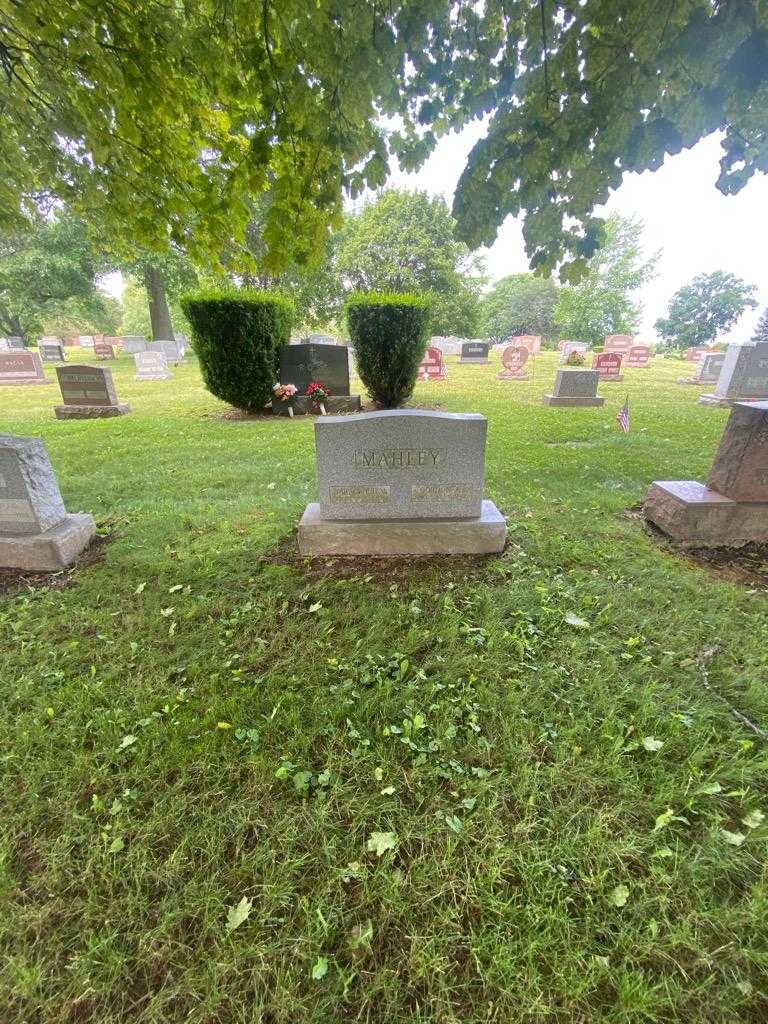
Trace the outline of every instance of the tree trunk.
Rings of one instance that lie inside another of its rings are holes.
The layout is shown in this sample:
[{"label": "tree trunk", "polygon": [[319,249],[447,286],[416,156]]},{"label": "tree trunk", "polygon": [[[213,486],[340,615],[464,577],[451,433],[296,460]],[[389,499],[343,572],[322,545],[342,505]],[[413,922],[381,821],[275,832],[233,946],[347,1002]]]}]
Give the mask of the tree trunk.
[{"label": "tree trunk", "polygon": [[18,317],[10,312],[0,315],[0,333],[4,334],[7,330],[7,335],[11,337],[17,336],[22,338],[26,347],[27,341],[27,335],[25,330],[24,330]]},{"label": "tree trunk", "polygon": [[174,341],[174,334],[162,274],[158,268],[150,265],[146,267],[144,274],[144,281],[147,292],[148,298],[153,341],[162,340]]}]

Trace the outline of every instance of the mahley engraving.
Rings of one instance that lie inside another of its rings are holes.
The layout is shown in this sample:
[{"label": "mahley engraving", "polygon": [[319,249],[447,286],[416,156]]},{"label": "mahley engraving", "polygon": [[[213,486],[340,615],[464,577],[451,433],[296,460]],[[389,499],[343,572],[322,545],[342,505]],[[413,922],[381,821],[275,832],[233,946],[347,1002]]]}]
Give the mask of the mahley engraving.
[{"label": "mahley engraving", "polygon": [[354,450],[354,464],[356,468],[371,469],[434,468],[445,464],[445,449],[431,449],[406,449]]}]

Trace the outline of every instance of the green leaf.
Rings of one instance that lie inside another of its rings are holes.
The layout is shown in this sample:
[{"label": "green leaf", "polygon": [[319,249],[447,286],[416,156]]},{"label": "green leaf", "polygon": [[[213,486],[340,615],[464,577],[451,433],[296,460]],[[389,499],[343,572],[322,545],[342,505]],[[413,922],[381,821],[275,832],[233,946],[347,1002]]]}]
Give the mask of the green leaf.
[{"label": "green leaf", "polygon": [[232,932],[241,926],[248,918],[251,912],[253,900],[244,896],[237,905],[228,909],[226,927],[227,932]]},{"label": "green leaf", "polygon": [[121,837],[117,836],[112,841],[109,847],[109,852],[113,854],[121,852],[125,847],[124,841]]},{"label": "green leaf", "polygon": [[311,970],[311,976],[313,980],[320,980],[327,974],[329,965],[326,957],[322,956],[318,956]]},{"label": "green leaf", "polygon": [[137,736],[129,734],[124,736],[117,748],[118,751],[123,750],[128,748],[137,742]]},{"label": "green leaf", "polygon": [[626,885],[620,884],[615,887],[610,894],[609,901],[615,906],[620,908],[626,905],[630,894],[629,889]]},{"label": "green leaf", "polygon": [[367,841],[367,851],[374,853],[380,859],[387,851],[396,849],[398,844],[398,839],[395,832],[372,832]]}]

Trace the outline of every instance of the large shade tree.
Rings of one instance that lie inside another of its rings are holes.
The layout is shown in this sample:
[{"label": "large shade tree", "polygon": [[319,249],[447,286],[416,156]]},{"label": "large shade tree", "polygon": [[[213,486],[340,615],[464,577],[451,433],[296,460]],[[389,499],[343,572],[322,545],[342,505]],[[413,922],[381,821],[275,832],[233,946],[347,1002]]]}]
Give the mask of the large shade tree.
[{"label": "large shade tree", "polygon": [[670,348],[682,349],[713,344],[718,334],[731,328],[747,308],[755,308],[757,304],[753,297],[756,288],[733,274],[721,271],[705,274],[700,274],[674,294],[670,302],[667,316],[658,319],[654,326]]},{"label": "large shade tree", "polygon": [[336,262],[338,272],[346,287],[366,292],[409,292],[430,293],[432,302],[430,329],[434,334],[472,336],[478,330],[480,288],[483,282],[483,266],[455,236],[455,223],[442,197],[431,197],[425,192],[388,189],[356,214],[347,218],[339,241]]},{"label": "large shade tree", "polygon": [[550,337],[555,333],[554,312],[558,291],[556,284],[550,277],[544,277],[528,273],[520,273],[507,276],[497,281],[488,293],[482,297],[480,314],[482,335],[496,341],[501,341],[511,336],[530,334]]},{"label": "large shade tree", "polygon": [[[469,155],[453,201],[459,236],[472,247],[492,241],[505,216],[523,213],[526,246],[533,268],[554,268],[563,257],[562,278],[578,277],[601,239],[601,224],[592,212],[620,183],[624,172],[659,168],[664,158],[714,131],[724,132],[719,189],[738,191],[755,171],[768,168],[768,7],[763,0],[580,0],[389,0],[283,0],[279,3],[205,0],[173,5],[147,0],[126,4],[29,0],[0,7],[0,69],[4,74],[0,122],[0,215],[6,224],[41,193],[54,192],[114,236],[150,249],[183,244],[196,258],[217,257],[231,234],[242,244],[251,196],[269,187],[275,192],[266,233],[266,264],[278,270],[291,252],[301,261],[321,251],[328,227],[339,215],[342,194],[384,184],[392,150],[407,169],[420,167],[442,134],[487,116],[487,131]],[[381,114],[399,114],[402,123],[386,139]]]},{"label": "large shade tree", "polygon": [[48,331],[64,332],[73,331],[114,330],[120,315],[119,308],[98,287],[98,276],[109,267],[95,252],[83,223],[65,210],[57,210],[45,217],[37,215],[18,224],[15,229],[0,233],[0,334],[21,336],[25,338]]}]

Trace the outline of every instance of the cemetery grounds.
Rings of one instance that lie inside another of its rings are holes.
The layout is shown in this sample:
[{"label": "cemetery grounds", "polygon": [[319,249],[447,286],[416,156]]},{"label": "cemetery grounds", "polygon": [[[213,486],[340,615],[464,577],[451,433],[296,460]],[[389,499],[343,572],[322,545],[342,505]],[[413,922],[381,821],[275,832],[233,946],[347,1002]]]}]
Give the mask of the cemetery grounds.
[{"label": "cemetery grounds", "polygon": [[[57,388],[4,388],[0,393],[0,432],[44,437],[69,511],[89,510],[98,518],[101,545],[81,568],[48,581],[3,577],[0,586],[2,789],[0,1020],[11,1022],[199,1022],[205,1024],[357,1021],[444,1024],[491,1022],[758,1022],[767,1019],[766,745],[758,730],[768,730],[768,567],[756,558],[753,572],[715,569],[675,552],[646,529],[635,511],[652,479],[705,479],[728,412],[695,404],[702,389],[674,383],[691,365],[667,359],[600,387],[604,409],[545,408],[557,357],[538,357],[532,381],[497,381],[500,364],[462,367],[451,357],[448,382],[418,384],[413,404],[486,414],[489,420],[486,493],[509,518],[509,547],[495,558],[304,563],[292,554],[291,533],[315,490],[312,418],[226,420],[226,407],[204,391],[194,359],[173,370],[174,380],[135,384],[130,356],[111,363],[118,395],[134,412],[113,420],[56,422]],[[614,417],[628,393],[633,428],[621,435]]]}]

